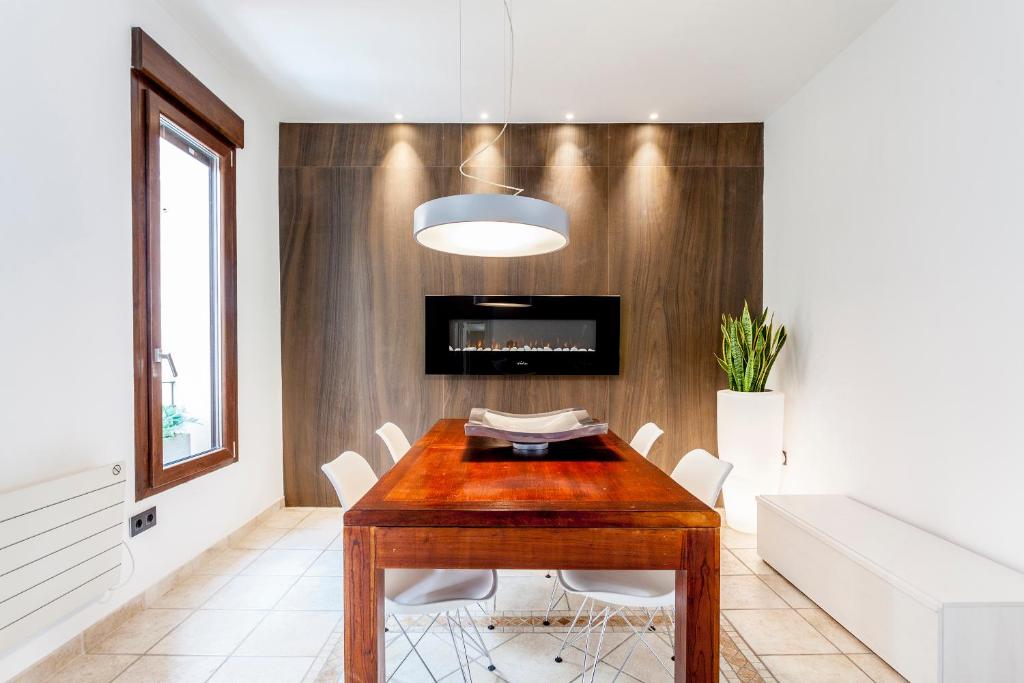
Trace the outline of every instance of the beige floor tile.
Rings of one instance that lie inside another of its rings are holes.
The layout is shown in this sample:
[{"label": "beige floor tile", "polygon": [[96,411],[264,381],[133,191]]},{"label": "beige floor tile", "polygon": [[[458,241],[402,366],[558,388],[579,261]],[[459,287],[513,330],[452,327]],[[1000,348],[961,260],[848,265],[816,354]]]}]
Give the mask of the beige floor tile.
[{"label": "beige floor tile", "polygon": [[95,654],[141,654],[146,652],[189,616],[191,610],[183,609],[147,609],[126,621],[92,650]]},{"label": "beige floor tile", "polygon": [[870,650],[823,610],[815,608],[797,610],[799,614],[820,632],[843,653],[870,653]]},{"label": "beige floor tile", "polygon": [[771,610],[728,610],[724,612],[739,634],[758,655],[778,654],[831,654],[838,653],[837,649],[794,610],[790,609],[775,609]]},{"label": "beige floor tile", "polygon": [[737,548],[732,551],[735,556],[754,573],[760,575],[768,575],[776,573],[771,567],[760,558],[755,548]]},{"label": "beige floor tile", "polygon": [[342,527],[342,512],[341,508],[333,508],[324,510],[322,509],[314,512],[307,517],[298,524],[296,528],[308,528],[331,529],[339,532]]},{"label": "beige floor tile", "polygon": [[870,683],[870,679],[844,655],[784,655],[780,656],[766,656],[762,658],[774,676],[782,683]]},{"label": "beige floor tile", "polygon": [[150,608],[197,608],[207,600],[232,578],[228,575],[206,574],[195,574],[177,584],[170,590],[151,604]]},{"label": "beige floor tile", "polygon": [[273,545],[288,533],[288,529],[278,529],[260,526],[255,529],[243,538],[238,540],[234,545],[235,548],[250,549],[266,549]]},{"label": "beige floor tile", "polygon": [[328,545],[327,550],[339,551],[343,551],[343,540],[341,534],[337,537]]},{"label": "beige floor tile", "polygon": [[[674,679],[671,674],[666,672],[663,666],[672,672],[674,665],[672,659],[673,649],[665,640],[652,634],[645,635],[645,642],[650,645],[650,649],[639,643],[635,637],[625,633],[607,634],[603,649],[607,654],[606,658],[610,668],[598,668],[596,681],[610,681],[618,668],[629,657],[622,672],[647,683],[670,682]],[[619,676],[619,682],[623,681],[625,677]],[[651,648],[657,655],[652,654]]]},{"label": "beige floor tile", "polygon": [[237,656],[316,656],[341,617],[341,612],[273,612],[267,616],[245,640],[234,654]]},{"label": "beige floor tile", "polygon": [[311,511],[305,509],[289,508],[283,508],[276,511],[269,516],[261,524],[261,526],[275,528],[291,529],[304,520],[311,514]]},{"label": "beige floor tile", "polygon": [[799,609],[804,608],[813,608],[817,605],[779,574],[761,575],[760,578],[785,601],[791,607]]},{"label": "beige floor tile", "polygon": [[753,534],[742,533],[725,526],[722,526],[720,534],[723,545],[730,549],[756,548],[756,536]]},{"label": "beige floor tile", "polygon": [[721,566],[720,571],[721,575],[735,575],[752,574],[751,570],[743,563],[728,549],[722,548],[720,556],[721,560]]},{"label": "beige floor tile", "polygon": [[[498,583],[496,610],[527,610],[543,612],[547,607],[551,594],[554,578],[546,579],[542,573],[534,576],[503,577]],[[574,595],[569,595],[569,610],[575,610],[579,605],[579,598]],[[559,604],[558,609],[565,610],[565,601]],[[560,594],[559,590],[556,595]]]},{"label": "beige floor tile", "polygon": [[[462,678],[458,672],[458,661],[453,648],[450,635],[445,628],[428,636],[418,644],[418,650],[434,675],[448,682],[461,682]],[[410,649],[408,645],[403,639],[395,641],[389,648],[387,659],[389,673],[395,670],[397,679],[406,682],[430,681],[430,677],[414,653],[398,666]],[[484,635],[485,641],[492,652],[516,634],[500,634],[501,638],[489,633]],[[494,680],[494,675],[490,674],[478,679],[474,672],[473,682],[477,683]],[[419,634],[410,633],[414,640]],[[539,651],[535,656],[543,656]]]},{"label": "beige floor tile", "polygon": [[306,576],[299,578],[296,582],[274,607],[275,611],[309,610],[316,611],[339,611],[343,609],[343,585],[341,577],[316,577]]},{"label": "beige floor tile", "polygon": [[182,655],[229,655],[252,631],[267,613],[250,610],[201,610],[195,612],[154,646],[150,653],[155,654]]},{"label": "beige floor tile", "polygon": [[52,678],[48,679],[48,683],[108,683],[113,680],[137,659],[137,655],[86,654],[75,658]]},{"label": "beige floor tile", "polygon": [[229,548],[211,554],[197,565],[194,570],[194,574],[209,574],[234,575],[239,573],[261,554],[261,550],[255,549]]},{"label": "beige floor tile", "polygon": [[288,576],[235,576],[203,605],[201,609],[219,609],[238,610],[242,609],[261,610],[270,610],[295,582],[296,577]]},{"label": "beige floor tile", "polygon": [[341,551],[332,550],[328,550],[323,552],[305,573],[308,576],[343,576],[343,555]]},{"label": "beige floor tile", "polygon": [[785,608],[789,606],[757,576],[749,574],[748,575],[722,576],[720,580],[721,590],[720,602],[722,610],[733,609],[770,609]]},{"label": "beige floor tile", "polygon": [[304,528],[291,530],[274,544],[274,548],[291,549],[325,550],[340,533],[340,529],[324,529],[314,528],[308,529]]},{"label": "beige floor tile", "polygon": [[277,576],[298,576],[304,573],[320,555],[321,551],[315,550],[287,549],[269,548],[240,573],[244,575]]},{"label": "beige floor tile", "polygon": [[[554,683],[567,683],[579,676],[582,657],[578,650],[568,648],[563,654],[563,663],[557,663],[553,660],[560,646],[560,640],[548,634],[536,633],[523,633],[492,650],[492,657],[497,667],[497,673],[510,683],[533,683],[539,681]],[[494,678],[481,678],[486,682]],[[474,670],[474,681],[478,680]],[[457,674],[455,680],[460,680]]]},{"label": "beige floor tile", "polygon": [[147,656],[140,658],[114,681],[117,683],[201,683],[207,680],[217,667],[224,661],[224,657],[206,656]]},{"label": "beige floor tile", "polygon": [[907,683],[905,678],[893,669],[884,661],[876,655],[872,654],[851,654],[847,656],[876,683]]},{"label": "beige floor tile", "polygon": [[314,660],[312,657],[230,657],[215,673],[209,683],[301,683]]}]

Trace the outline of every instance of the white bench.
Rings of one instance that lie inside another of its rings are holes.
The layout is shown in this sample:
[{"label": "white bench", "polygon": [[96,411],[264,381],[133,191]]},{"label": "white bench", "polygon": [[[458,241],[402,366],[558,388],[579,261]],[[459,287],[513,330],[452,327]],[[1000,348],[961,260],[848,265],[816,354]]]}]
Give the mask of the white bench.
[{"label": "white bench", "polygon": [[[761,557],[912,683],[931,681],[982,682],[1024,682],[1024,575],[847,497],[836,495],[759,496],[757,546]],[[1024,542],[1024,534],[1008,542]]]}]

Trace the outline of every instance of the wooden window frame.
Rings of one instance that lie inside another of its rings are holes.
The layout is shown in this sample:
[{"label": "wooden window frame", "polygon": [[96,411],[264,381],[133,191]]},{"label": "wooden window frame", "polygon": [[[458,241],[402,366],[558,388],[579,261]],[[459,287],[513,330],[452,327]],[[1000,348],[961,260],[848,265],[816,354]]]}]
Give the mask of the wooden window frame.
[{"label": "wooden window frame", "polygon": [[[141,500],[238,461],[237,392],[237,282],[235,151],[244,144],[244,123],[239,117],[140,28],[132,28],[131,98],[133,267],[135,456],[136,500]],[[160,335],[159,295],[159,152],[161,117],[168,119],[219,157],[220,297],[221,445],[165,470],[163,464],[162,415],[162,363],[153,357]]]}]

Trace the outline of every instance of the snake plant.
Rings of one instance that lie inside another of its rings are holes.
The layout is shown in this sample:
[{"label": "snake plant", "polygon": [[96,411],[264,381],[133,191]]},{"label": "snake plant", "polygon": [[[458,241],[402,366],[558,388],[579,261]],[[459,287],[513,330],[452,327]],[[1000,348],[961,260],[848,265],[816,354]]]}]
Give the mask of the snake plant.
[{"label": "snake plant", "polygon": [[722,335],[721,356],[716,356],[719,365],[727,375],[730,390],[741,392],[763,392],[770,372],[787,338],[784,324],[774,331],[774,315],[770,319],[767,308],[758,316],[752,318],[745,301],[743,311],[739,319],[723,314],[721,327]]}]

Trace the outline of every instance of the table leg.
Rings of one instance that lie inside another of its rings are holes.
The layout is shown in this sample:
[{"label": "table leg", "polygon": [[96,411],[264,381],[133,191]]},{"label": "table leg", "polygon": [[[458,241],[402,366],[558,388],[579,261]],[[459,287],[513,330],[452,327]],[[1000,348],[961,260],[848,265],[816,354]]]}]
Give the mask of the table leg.
[{"label": "table leg", "polygon": [[344,683],[382,683],[385,679],[384,634],[384,570],[375,565],[373,528],[361,526],[345,526],[344,531]]},{"label": "table leg", "polygon": [[676,571],[675,670],[675,682],[680,683],[717,683],[719,677],[720,579],[720,560],[719,529],[688,529],[686,535],[684,569]]}]

